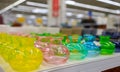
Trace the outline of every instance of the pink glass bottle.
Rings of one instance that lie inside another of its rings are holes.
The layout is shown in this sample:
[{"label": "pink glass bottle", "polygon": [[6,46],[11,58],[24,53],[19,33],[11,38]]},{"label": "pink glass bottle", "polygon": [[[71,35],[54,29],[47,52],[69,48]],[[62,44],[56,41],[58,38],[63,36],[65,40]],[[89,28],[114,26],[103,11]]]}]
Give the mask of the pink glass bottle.
[{"label": "pink glass bottle", "polygon": [[36,44],[36,47],[40,48],[43,53],[43,55],[44,61],[50,64],[58,64],[56,65],[61,64],[67,63],[65,62],[68,60],[69,56],[69,52],[67,48],[63,45],[62,45],[61,41],[63,40],[60,38],[51,38],[47,39],[46,37],[46,39],[51,41],[49,42],[41,42],[42,38],[40,40],[40,37],[38,42],[40,43]]},{"label": "pink glass bottle", "polygon": [[42,36],[38,36],[37,38],[36,36],[36,40],[34,44],[36,48],[38,48],[42,50],[44,50],[44,48],[46,48],[49,44],[51,38],[49,37]]}]

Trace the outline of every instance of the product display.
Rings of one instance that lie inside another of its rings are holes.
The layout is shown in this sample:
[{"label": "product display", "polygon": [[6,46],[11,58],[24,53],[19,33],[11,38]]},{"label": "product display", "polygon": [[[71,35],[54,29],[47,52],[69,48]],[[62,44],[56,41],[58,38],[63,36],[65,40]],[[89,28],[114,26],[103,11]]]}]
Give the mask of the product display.
[{"label": "product display", "polygon": [[114,53],[115,49],[115,43],[114,45],[111,41],[110,43],[110,36],[100,36],[100,41],[101,47],[100,45],[101,51],[100,53],[103,55],[110,55]]},{"label": "product display", "polygon": [[100,48],[99,47],[95,45],[94,40],[95,42],[95,36],[87,34],[86,33],[83,37],[85,38],[82,38],[86,41],[82,44],[84,44],[86,49],[87,49],[88,52],[87,57],[91,57],[98,56],[100,52]]},{"label": "product display", "polygon": [[38,34],[32,34],[32,36],[28,34],[18,33],[9,33],[11,34],[5,33],[0,33],[0,39],[1,37],[0,44],[0,54],[9,65],[11,66],[13,70],[20,72],[27,72],[32,71],[37,69],[42,65],[43,61],[43,59],[46,63],[47,64],[57,65],[64,64],[69,60],[70,61],[77,60],[77,61],[85,59],[87,57],[89,58],[99,56],[100,54],[103,55],[110,55],[114,53],[115,49],[115,44],[116,46],[116,52],[120,52],[120,49],[119,42],[114,42],[114,45],[111,41],[110,43],[110,37],[108,36],[100,36],[100,46],[97,46],[94,42],[96,38],[95,36],[88,34],[83,35],[83,37],[76,34],[77,35],[66,36],[63,34],[52,34],[48,33]]},{"label": "product display", "polygon": [[119,72],[120,68],[115,68],[115,70],[111,69],[115,67],[120,66],[120,0],[0,0],[0,72],[104,72],[109,71],[109,70],[106,69],[110,69],[110,71]]}]

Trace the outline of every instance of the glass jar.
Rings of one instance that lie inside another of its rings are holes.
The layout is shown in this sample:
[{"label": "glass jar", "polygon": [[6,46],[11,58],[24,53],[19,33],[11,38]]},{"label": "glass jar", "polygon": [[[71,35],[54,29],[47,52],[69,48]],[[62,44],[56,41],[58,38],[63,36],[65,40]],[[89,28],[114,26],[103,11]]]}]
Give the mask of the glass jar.
[{"label": "glass jar", "polygon": [[85,58],[87,54],[87,52],[83,44],[80,43],[82,38],[80,35],[78,38],[75,38],[71,36],[67,37],[70,39],[68,41],[70,42],[67,42],[67,44],[64,42],[66,46],[70,52],[70,58],[69,56],[70,60],[80,60]]},{"label": "glass jar", "polygon": [[[0,45],[0,47],[3,47],[1,48],[0,48],[2,55],[2,56],[5,60],[5,61],[9,63],[13,70],[17,71],[18,72],[29,72],[36,69],[41,65],[43,58],[42,52],[38,49],[34,47],[34,40],[32,38],[28,38],[19,36],[7,35],[7,40],[6,38],[5,40],[3,36],[3,41]],[[27,41],[29,42],[26,42]]]},{"label": "glass jar", "polygon": [[116,44],[115,45],[115,52],[120,52],[120,42],[118,41],[116,41],[112,43]]},{"label": "glass jar", "polygon": [[[39,47],[43,53],[44,61],[50,64],[56,64],[54,65],[59,64],[67,63],[65,62],[68,60],[69,56],[69,52],[67,48],[63,45],[62,46],[61,40],[63,39],[59,38],[55,37],[56,38],[44,38],[47,39],[47,42],[41,42],[41,39],[43,41],[42,37],[39,41],[39,45],[38,43]],[[44,44],[47,43],[46,45]],[[49,40],[51,41],[48,41]]]},{"label": "glass jar", "polygon": [[0,54],[4,59],[7,63],[9,59],[10,58],[8,58],[11,53],[11,50],[15,48],[11,46],[13,46],[11,38],[11,36],[6,33],[0,33],[0,39],[1,37],[0,46]]},{"label": "glass jar", "polygon": [[86,41],[82,44],[84,44],[86,49],[87,49],[88,55],[87,53],[87,57],[94,57],[99,55],[100,54],[100,50],[99,46],[98,46],[94,43],[95,39],[95,36],[87,34],[82,37],[84,37],[84,41]]},{"label": "glass jar", "polygon": [[110,55],[114,53],[115,49],[115,43],[114,45],[111,41],[110,43],[110,36],[100,36],[100,41],[101,47],[100,45],[101,51],[100,53],[103,55]]},{"label": "glass jar", "polygon": [[30,48],[32,47],[28,48],[30,47],[26,47],[23,49],[24,48],[18,49],[17,48],[11,51],[11,55],[9,57],[9,61],[8,62],[12,68],[16,71],[24,72],[28,72],[36,69],[40,67],[40,65],[42,62],[42,57],[43,59],[42,52],[36,48]]},{"label": "glass jar", "polygon": [[51,37],[41,36],[37,36],[36,39],[35,44],[34,42],[35,47],[40,49],[43,50],[44,50],[44,48],[48,46],[50,42]]}]

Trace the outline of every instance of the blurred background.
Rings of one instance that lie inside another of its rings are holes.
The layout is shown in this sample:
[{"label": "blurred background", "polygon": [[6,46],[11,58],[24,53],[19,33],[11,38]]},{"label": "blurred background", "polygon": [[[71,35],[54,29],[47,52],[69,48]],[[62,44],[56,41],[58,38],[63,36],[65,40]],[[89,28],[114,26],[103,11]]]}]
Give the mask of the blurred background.
[{"label": "blurred background", "polygon": [[97,35],[97,34],[100,35],[104,30],[113,31],[120,31],[119,26],[120,28],[120,0],[81,0],[1,0],[0,3],[0,24],[2,25],[6,25],[12,27],[24,27],[26,28],[30,26],[33,27],[44,27],[59,28],[59,32],[71,34],[73,33],[80,34],[89,33]]}]

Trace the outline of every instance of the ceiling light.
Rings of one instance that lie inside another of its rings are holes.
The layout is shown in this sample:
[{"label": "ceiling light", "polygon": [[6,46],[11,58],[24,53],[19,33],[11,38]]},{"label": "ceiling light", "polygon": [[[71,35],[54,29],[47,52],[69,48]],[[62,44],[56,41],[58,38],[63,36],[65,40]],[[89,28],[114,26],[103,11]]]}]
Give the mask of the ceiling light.
[{"label": "ceiling light", "polygon": [[67,12],[66,15],[68,16],[72,16],[74,14],[70,12]]},{"label": "ceiling light", "polygon": [[120,14],[120,10],[116,10],[117,14]]},{"label": "ceiling light", "polygon": [[23,15],[21,14],[16,14],[16,17],[23,17]]},{"label": "ceiling light", "polygon": [[49,5],[40,3],[32,2],[31,2],[27,1],[26,4],[28,5],[40,7],[44,7],[47,8],[48,6]]},{"label": "ceiling light", "polygon": [[20,5],[14,8],[11,9],[14,10],[19,10],[17,11],[21,10],[19,11],[25,11],[29,12],[37,7],[33,7],[22,5]]},{"label": "ceiling light", "polygon": [[118,6],[120,7],[120,3],[110,0],[96,0],[102,2],[113,5]]},{"label": "ceiling light", "polygon": [[47,9],[43,9],[35,8],[37,9],[33,9],[32,12],[34,13],[38,13],[47,14],[48,12],[48,10]]},{"label": "ceiling light", "polygon": [[34,15],[30,15],[31,20],[32,19],[35,19],[37,17]]},{"label": "ceiling light", "polygon": [[77,14],[76,17],[79,18],[83,18],[85,16],[82,14]]},{"label": "ceiling light", "polygon": [[71,5],[72,5],[84,8],[96,10],[105,12],[109,12],[112,13],[117,14],[115,10],[110,9],[97,6],[90,5],[86,4],[80,3],[73,1],[66,1],[66,4]]},{"label": "ceiling light", "polygon": [[43,16],[42,18],[43,20],[47,20],[48,19],[47,16]]},{"label": "ceiling light", "polygon": [[16,11],[23,12],[31,12],[27,10],[22,10],[17,8],[13,8],[12,11]]},{"label": "ceiling light", "polygon": [[48,13],[48,9],[41,8],[28,6],[22,5],[17,6],[16,8],[12,8],[13,11],[18,11],[27,12],[38,13],[43,14],[47,14]]},{"label": "ceiling light", "polygon": [[67,0],[66,3],[67,4],[73,5],[77,2],[71,0]]},{"label": "ceiling light", "polygon": [[25,1],[27,0],[19,0],[17,1],[12,4],[1,10],[0,9],[0,14],[5,12],[18,5],[24,2]]}]

